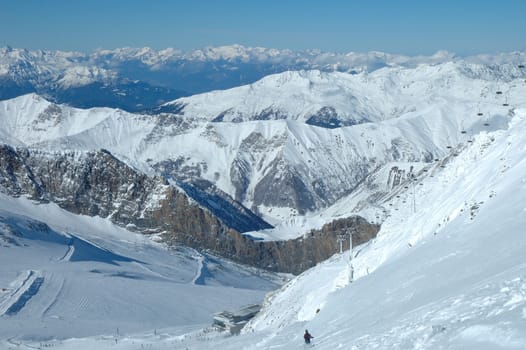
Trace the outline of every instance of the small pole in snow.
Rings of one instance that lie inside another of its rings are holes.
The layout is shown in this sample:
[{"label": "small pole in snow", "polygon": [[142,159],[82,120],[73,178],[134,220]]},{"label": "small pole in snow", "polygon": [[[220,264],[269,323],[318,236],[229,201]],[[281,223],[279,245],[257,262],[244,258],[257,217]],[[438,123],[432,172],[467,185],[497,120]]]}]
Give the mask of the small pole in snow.
[{"label": "small pole in snow", "polygon": [[353,234],[352,229],[348,228],[349,236],[349,243],[350,247],[349,254],[349,282],[352,283],[354,279],[354,269],[352,259],[353,261],[353,251],[352,232]]},{"label": "small pole in snow", "polygon": [[417,180],[414,175],[413,173],[411,176],[412,189],[413,191],[412,196],[412,210],[414,214],[416,211],[416,207],[415,190],[415,183]]},{"label": "small pole in snow", "polygon": [[345,233],[339,233],[337,236],[337,241],[339,244],[339,249],[341,255],[343,252],[343,243],[345,240]]}]

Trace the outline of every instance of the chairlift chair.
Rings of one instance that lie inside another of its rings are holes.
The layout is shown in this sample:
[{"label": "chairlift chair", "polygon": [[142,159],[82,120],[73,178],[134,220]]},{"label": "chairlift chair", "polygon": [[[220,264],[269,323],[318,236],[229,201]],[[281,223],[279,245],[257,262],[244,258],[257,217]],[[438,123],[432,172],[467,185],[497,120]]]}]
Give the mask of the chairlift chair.
[{"label": "chairlift chair", "polygon": [[464,121],[462,121],[461,124],[461,128],[460,133],[462,134],[466,134],[467,132],[465,129],[464,125]]}]

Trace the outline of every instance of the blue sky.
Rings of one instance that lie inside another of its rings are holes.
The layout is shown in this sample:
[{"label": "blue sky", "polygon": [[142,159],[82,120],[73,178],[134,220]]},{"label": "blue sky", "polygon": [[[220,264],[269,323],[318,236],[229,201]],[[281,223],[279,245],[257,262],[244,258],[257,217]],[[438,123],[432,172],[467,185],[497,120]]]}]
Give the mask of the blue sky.
[{"label": "blue sky", "polygon": [[230,0],[171,0],[0,0],[0,46],[8,45],[22,48],[90,51],[96,48],[139,47],[149,46],[155,49],[174,47],[186,50],[203,47],[236,44],[273,48],[308,49],[341,52],[361,52],[373,50],[413,55],[420,54],[431,54],[439,50],[446,50],[462,55],[516,51],[526,51],[526,0],[318,0]]}]

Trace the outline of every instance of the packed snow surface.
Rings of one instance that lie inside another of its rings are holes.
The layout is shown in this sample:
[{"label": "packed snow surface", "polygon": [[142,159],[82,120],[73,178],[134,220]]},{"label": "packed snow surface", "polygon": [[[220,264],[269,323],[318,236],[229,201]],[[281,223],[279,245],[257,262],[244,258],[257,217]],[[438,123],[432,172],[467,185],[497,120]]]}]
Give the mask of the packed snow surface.
[{"label": "packed snow surface", "polygon": [[211,324],[213,314],[228,309],[235,309],[248,304],[261,302],[265,293],[281,284],[282,277],[241,266],[185,248],[168,249],[150,238],[115,226],[105,219],[73,215],[52,204],[38,205],[24,198],[12,199],[0,193],[0,348],[5,349],[10,344],[31,340],[62,339],[91,336],[109,336],[169,327],[188,329],[205,327]]}]

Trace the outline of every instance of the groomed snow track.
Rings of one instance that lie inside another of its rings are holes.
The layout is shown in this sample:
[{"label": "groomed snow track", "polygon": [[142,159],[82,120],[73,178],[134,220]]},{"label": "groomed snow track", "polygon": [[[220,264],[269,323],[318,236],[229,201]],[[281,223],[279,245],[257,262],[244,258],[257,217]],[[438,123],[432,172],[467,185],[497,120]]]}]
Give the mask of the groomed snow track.
[{"label": "groomed snow track", "polygon": [[5,315],[13,315],[18,313],[33,296],[37,294],[40,287],[44,283],[44,278],[38,271],[28,270],[20,274],[14,282],[13,280],[11,292],[7,293],[0,301],[0,316]]}]

